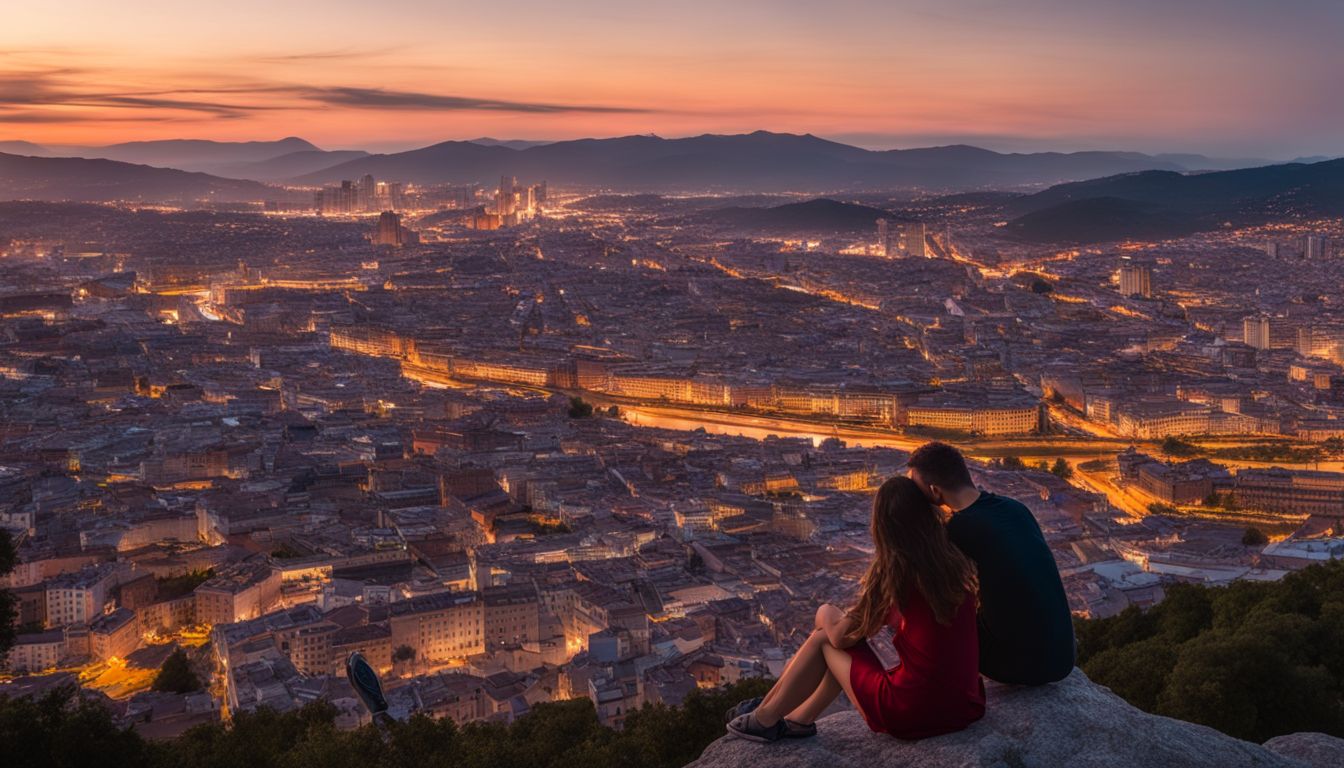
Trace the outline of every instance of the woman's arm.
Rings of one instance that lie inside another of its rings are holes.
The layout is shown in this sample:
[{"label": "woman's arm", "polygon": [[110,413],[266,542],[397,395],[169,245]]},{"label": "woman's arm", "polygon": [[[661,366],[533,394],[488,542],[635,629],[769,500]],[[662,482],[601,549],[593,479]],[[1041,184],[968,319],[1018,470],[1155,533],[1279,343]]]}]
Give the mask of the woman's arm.
[{"label": "woman's arm", "polygon": [[859,639],[849,636],[854,627],[854,622],[848,614],[836,606],[827,603],[820,606],[816,613],[815,624],[816,628],[823,631],[831,645],[837,648],[847,648],[856,644]]}]

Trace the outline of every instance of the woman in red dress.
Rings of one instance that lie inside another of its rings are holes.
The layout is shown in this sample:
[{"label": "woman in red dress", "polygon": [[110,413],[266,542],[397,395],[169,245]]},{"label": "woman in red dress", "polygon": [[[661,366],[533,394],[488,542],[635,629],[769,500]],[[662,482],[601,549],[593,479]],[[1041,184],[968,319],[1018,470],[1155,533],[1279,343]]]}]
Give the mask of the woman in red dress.
[{"label": "woman in red dress", "polygon": [[828,604],[817,610],[815,630],[791,660],[764,699],[745,701],[730,711],[729,734],[763,743],[815,734],[815,719],[843,690],[872,730],[909,740],[961,730],[984,715],[984,688],[978,672],[979,656],[976,623],[976,576],[973,564],[949,541],[941,516],[911,479],[895,476],[884,483],[874,500],[871,525],[876,554],[863,580],[856,606],[848,612]]}]

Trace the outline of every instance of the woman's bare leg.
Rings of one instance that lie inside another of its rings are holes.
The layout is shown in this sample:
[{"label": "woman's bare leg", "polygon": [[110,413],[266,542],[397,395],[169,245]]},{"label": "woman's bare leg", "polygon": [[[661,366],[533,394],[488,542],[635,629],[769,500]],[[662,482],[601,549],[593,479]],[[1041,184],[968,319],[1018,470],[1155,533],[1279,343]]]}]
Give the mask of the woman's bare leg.
[{"label": "woman's bare leg", "polygon": [[813,723],[820,715],[838,696],[842,692],[842,687],[833,674],[828,669],[821,682],[810,697],[789,714],[785,715],[786,719],[796,723],[805,724]]},{"label": "woman's bare leg", "polygon": [[766,727],[774,725],[786,714],[792,712],[810,698],[822,684],[827,674],[827,664],[823,651],[829,644],[824,633],[819,630],[812,633],[794,656],[754,714],[757,722]]},{"label": "woman's bare leg", "polygon": [[848,652],[834,647],[828,643],[823,645],[822,652],[828,671],[828,677],[836,681],[842,688],[852,705],[866,717],[859,702],[854,693],[850,678],[852,659]]},{"label": "woman's bare leg", "polygon": [[[800,648],[786,663],[778,679],[782,679],[787,676],[794,665],[795,660],[803,654],[803,647]],[[778,685],[774,685],[762,698],[762,703],[770,701],[778,689]],[[819,631],[815,630],[805,642],[804,647],[809,642],[813,641]]]}]

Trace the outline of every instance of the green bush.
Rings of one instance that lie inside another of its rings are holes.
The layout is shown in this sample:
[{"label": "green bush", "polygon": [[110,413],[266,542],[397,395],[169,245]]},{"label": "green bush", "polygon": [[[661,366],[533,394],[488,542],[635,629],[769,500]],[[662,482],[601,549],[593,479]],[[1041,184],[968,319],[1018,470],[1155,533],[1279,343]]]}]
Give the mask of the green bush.
[{"label": "green bush", "polygon": [[156,691],[164,691],[176,693],[185,693],[200,690],[202,685],[200,680],[192,669],[188,657],[182,649],[178,647],[164,661],[152,684],[152,689]]},{"label": "green bush", "polygon": [[1096,682],[1105,685],[1136,706],[1152,712],[1214,727],[1231,735],[1258,742],[1293,731],[1319,731],[1344,737],[1344,562],[1334,561],[1288,575],[1278,583],[1240,582],[1217,588],[1180,584],[1169,587],[1165,601],[1144,612],[1131,608],[1109,619],[1077,621],[1080,666]]}]

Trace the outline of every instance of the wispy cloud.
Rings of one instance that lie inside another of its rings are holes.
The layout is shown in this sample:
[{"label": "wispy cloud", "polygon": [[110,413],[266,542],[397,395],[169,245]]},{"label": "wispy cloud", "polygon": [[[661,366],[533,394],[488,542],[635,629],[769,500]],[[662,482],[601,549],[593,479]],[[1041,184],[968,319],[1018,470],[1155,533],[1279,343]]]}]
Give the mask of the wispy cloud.
[{"label": "wispy cloud", "polygon": [[28,124],[49,125],[87,123],[130,123],[168,122],[174,119],[166,115],[151,115],[141,114],[118,116],[83,114],[18,110],[0,110],[0,124]]},{"label": "wispy cloud", "polygon": [[390,48],[365,50],[349,49],[321,50],[287,54],[261,55],[250,57],[250,60],[263,63],[285,63],[315,61],[321,62],[332,61],[344,61],[372,59],[392,53],[397,49]]},{"label": "wispy cloud", "polygon": [[[237,119],[262,111],[308,109],[314,105],[359,110],[407,110],[433,112],[474,111],[505,112],[528,114],[598,113],[643,113],[651,110],[615,105],[521,101],[493,98],[347,86],[328,87],[258,82],[213,83],[197,87],[146,89],[113,86],[93,87],[100,74],[70,68],[0,72],[0,110],[11,109],[9,117],[0,116],[4,122],[77,122],[79,109],[106,111],[132,110],[143,113],[171,113]],[[344,55],[334,52],[307,56]]]},{"label": "wispy cloud", "polygon": [[351,87],[308,87],[295,89],[295,95],[329,105],[356,108],[442,111],[477,110],[529,113],[637,113],[650,111],[645,109],[620,106],[526,102],[404,91]]}]

